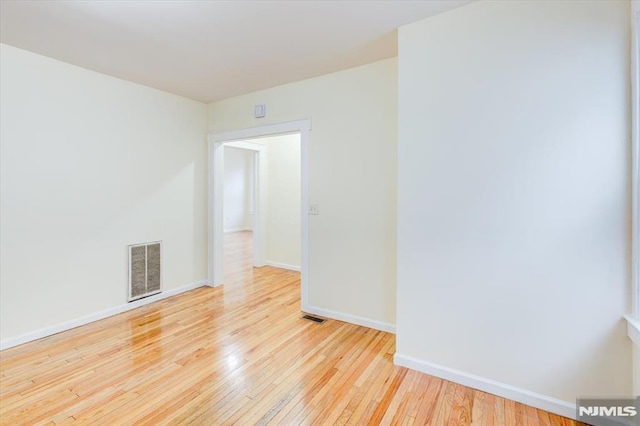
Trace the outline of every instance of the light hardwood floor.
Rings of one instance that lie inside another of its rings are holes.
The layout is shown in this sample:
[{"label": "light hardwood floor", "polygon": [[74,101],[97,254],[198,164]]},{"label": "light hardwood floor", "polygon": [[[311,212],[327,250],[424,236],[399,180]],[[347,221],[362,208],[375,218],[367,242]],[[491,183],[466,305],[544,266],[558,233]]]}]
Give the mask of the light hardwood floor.
[{"label": "light hardwood floor", "polygon": [[313,425],[349,424],[512,425],[575,425],[573,421],[476,390],[393,365],[394,335],[333,320],[318,324],[301,319],[299,273],[270,267],[252,269],[250,256],[251,242],[250,233],[227,234],[227,274],[224,287],[198,289],[113,317],[8,350],[0,352],[0,417],[2,425],[27,424],[92,424],[115,425],[141,424],[250,425],[256,424]]}]

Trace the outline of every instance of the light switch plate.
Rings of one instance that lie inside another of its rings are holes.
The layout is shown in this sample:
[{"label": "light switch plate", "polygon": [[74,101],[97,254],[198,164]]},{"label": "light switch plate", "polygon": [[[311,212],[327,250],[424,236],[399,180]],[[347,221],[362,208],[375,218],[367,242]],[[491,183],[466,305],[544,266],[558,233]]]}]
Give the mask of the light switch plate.
[{"label": "light switch plate", "polygon": [[312,215],[318,215],[319,213],[319,205],[315,203],[311,203],[309,206],[309,214]]}]

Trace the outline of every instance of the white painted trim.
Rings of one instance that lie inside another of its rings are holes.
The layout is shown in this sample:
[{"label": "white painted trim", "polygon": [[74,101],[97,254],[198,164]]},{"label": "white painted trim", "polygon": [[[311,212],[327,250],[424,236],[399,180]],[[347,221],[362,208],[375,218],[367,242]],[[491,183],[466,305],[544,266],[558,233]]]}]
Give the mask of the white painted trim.
[{"label": "white painted trim", "polygon": [[630,316],[626,315],[625,318],[627,321],[627,328],[628,336],[636,346],[636,347],[640,348],[640,321],[635,319]]},{"label": "white painted trim", "polygon": [[[252,139],[258,139],[267,136],[290,133],[297,133],[303,131],[311,131],[311,119],[302,119],[293,121],[260,126],[243,129],[209,133],[209,141],[222,142],[245,141]],[[253,145],[260,145],[255,143]]]},{"label": "white painted trim", "polygon": [[[640,351],[640,0],[631,0],[631,108],[632,176],[632,206],[631,211],[632,215],[631,258],[631,315],[626,315],[628,335],[636,347],[636,351]],[[640,377],[640,362],[633,362],[633,374],[636,378]],[[636,379],[633,383],[635,388],[640,381]],[[633,390],[637,392],[638,388]]]},{"label": "white painted trim", "polygon": [[334,311],[322,308],[307,305],[305,308],[303,305],[303,312],[337,320],[386,332],[395,333],[395,325],[354,315]]},{"label": "white painted trim", "polygon": [[575,403],[571,403],[555,398],[526,390],[496,381],[439,365],[413,357],[396,353],[394,356],[394,364],[434,376],[472,388],[486,392],[521,403],[528,405],[572,419],[576,419],[576,408]]},{"label": "white painted trim", "polygon": [[631,1],[631,24],[632,28],[631,57],[631,83],[632,137],[632,314],[634,318],[640,319],[640,86],[640,18],[640,1],[635,0]]},{"label": "white painted trim", "polygon": [[0,350],[6,349],[46,337],[103,319],[115,315],[167,298],[192,290],[196,288],[208,285],[208,281],[201,281],[173,289],[168,290],[161,293],[118,306],[92,314],[70,321],[18,336],[0,341]]},{"label": "white painted trim", "polygon": [[[220,216],[220,212],[214,208],[213,196],[212,194],[223,189],[223,183],[218,179],[216,180],[212,171],[214,167],[221,168],[224,170],[224,150],[222,149],[213,142],[209,134],[208,141],[208,187],[207,191],[208,205],[207,230],[207,245],[208,249],[207,262],[207,276],[210,286],[216,286],[215,273],[219,265],[215,265],[214,256],[216,252],[214,235],[219,235],[223,228],[224,218]],[[222,155],[214,155],[215,150],[220,150]]]},{"label": "white painted trim", "polygon": [[282,263],[277,262],[265,261],[265,265],[288,270],[296,271],[300,272],[301,269],[300,266],[293,265]]},{"label": "white painted trim", "polygon": [[[223,143],[238,141],[251,144],[248,140],[283,134],[299,133],[301,146],[301,302],[303,308],[308,305],[309,235],[309,219],[308,215],[309,195],[308,154],[309,134],[311,130],[311,118],[282,123],[278,123],[244,129],[212,133],[208,133],[208,254],[208,280],[214,286],[223,284],[223,245],[217,235],[223,235],[223,215],[221,203],[215,203],[214,198],[223,191],[221,179],[216,179],[216,171],[223,170],[223,155],[219,155]],[[261,145],[253,143],[254,147]]]}]

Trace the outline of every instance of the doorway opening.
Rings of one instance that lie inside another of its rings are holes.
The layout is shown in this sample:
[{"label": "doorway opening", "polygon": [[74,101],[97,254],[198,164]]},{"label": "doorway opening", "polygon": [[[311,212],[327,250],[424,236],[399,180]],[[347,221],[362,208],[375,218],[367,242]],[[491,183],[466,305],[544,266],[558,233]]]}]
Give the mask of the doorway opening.
[{"label": "doorway opening", "polygon": [[257,197],[257,164],[259,152],[258,148],[254,149],[241,142],[230,142],[224,144],[223,210],[224,218],[224,242],[223,246],[224,254],[224,283],[229,284],[241,283],[246,279],[251,279],[253,266],[257,266],[253,248],[254,221]]},{"label": "doorway opening", "polygon": [[[306,310],[308,303],[308,269],[309,253],[308,208],[309,204],[308,189],[307,151],[311,120],[300,120],[292,122],[269,125],[241,130],[209,134],[209,199],[208,232],[209,252],[208,261],[209,285],[214,286],[225,284],[229,278],[224,270],[233,270],[233,265],[225,262],[225,251],[242,250],[245,259],[250,256],[254,267],[271,266],[300,271],[302,311]],[[225,158],[230,152],[236,164],[241,163],[238,159],[244,156],[245,172],[244,179],[245,195],[235,195],[235,202],[244,197],[245,212],[225,211],[225,205],[233,201],[225,192]],[[252,255],[246,255],[248,249],[253,251]],[[299,168],[292,167],[294,160]],[[297,172],[298,176],[296,185],[294,177]],[[227,240],[227,250],[225,250],[225,235]]]}]

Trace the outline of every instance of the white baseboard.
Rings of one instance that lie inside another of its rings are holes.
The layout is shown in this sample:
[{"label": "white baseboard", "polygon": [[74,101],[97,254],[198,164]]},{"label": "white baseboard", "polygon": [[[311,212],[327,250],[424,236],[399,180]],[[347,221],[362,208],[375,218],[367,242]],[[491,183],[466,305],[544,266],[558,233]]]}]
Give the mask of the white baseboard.
[{"label": "white baseboard", "polygon": [[240,228],[236,229],[225,229],[224,231],[225,235],[227,233],[231,233],[247,231],[252,231],[252,229],[248,228]]},{"label": "white baseboard", "polygon": [[565,401],[519,388],[489,379],[464,372],[439,365],[409,356],[396,353],[394,356],[394,364],[434,376],[472,388],[476,389],[531,406],[572,419],[576,419],[576,405]]},{"label": "white baseboard", "polygon": [[173,296],[203,286],[208,285],[208,281],[201,281],[165,291],[161,293],[118,306],[92,314],[73,320],[11,338],[0,341],[0,350],[6,349],[46,337],[115,315]]},{"label": "white baseboard", "polygon": [[353,315],[316,307],[312,306],[305,306],[302,310],[307,313],[338,320],[362,326],[374,329],[391,333],[395,333],[395,326],[392,324],[366,318]]},{"label": "white baseboard", "polygon": [[286,264],[277,262],[265,261],[264,263],[265,265],[279,268],[284,269],[296,271],[300,272],[301,270],[300,266]]}]

